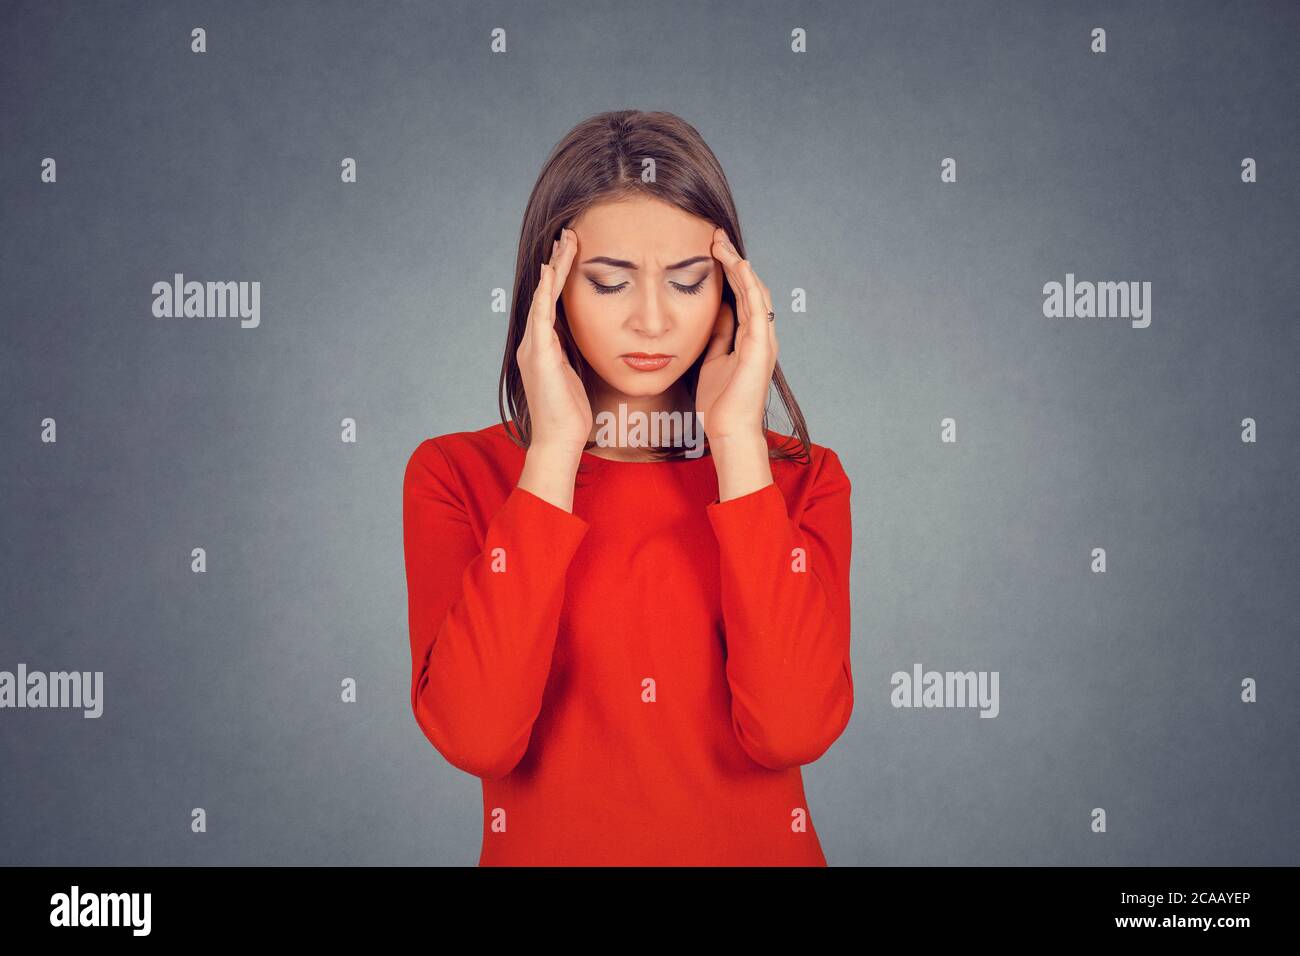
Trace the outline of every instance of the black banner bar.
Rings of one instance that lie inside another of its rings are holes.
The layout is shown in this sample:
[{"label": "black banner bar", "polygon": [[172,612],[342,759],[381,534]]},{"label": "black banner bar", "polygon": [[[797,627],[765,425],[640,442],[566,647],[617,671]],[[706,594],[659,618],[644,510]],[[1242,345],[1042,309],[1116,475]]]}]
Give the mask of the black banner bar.
[{"label": "black banner bar", "polygon": [[697,935],[719,933],[721,938],[825,930],[861,932],[866,942],[877,929],[906,927],[916,940],[959,938],[988,940],[1101,935],[1182,941],[1196,936],[1229,945],[1243,933],[1286,927],[1283,911],[1294,897],[1295,867],[1206,868],[854,868],[798,869],[698,868],[428,868],[216,867],[132,868],[0,868],[5,940],[75,934],[79,942],[137,939],[208,942],[386,940],[413,929],[420,935],[442,926],[450,935],[424,939],[432,949],[480,931],[493,942],[517,933],[532,941],[600,927],[658,934],[679,924]]}]

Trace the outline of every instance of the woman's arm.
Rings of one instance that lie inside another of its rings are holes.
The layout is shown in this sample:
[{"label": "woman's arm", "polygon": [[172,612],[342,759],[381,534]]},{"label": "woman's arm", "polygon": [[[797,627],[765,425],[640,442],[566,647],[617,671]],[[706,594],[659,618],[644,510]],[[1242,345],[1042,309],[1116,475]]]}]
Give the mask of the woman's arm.
[{"label": "woman's arm", "polygon": [[547,452],[530,450],[521,480],[488,524],[481,545],[467,516],[459,481],[436,439],[427,439],[412,454],[403,477],[403,518],[412,665],[411,701],[416,722],[436,749],[453,765],[478,777],[495,778],[509,773],[525,753],[550,669],[568,566],[588,528],[588,523],[550,500],[555,480],[537,484],[536,474],[557,475],[563,463],[537,458]]},{"label": "woman's arm", "polygon": [[[784,496],[775,483],[711,504],[706,510],[719,544],[722,603],[727,651],[726,674],[732,695],[732,725],[742,748],[760,765],[777,770],[812,762],[822,755],[848,724],[854,701],[850,656],[850,615],[849,572],[851,552],[850,482],[835,452],[826,449],[802,514],[792,521]],[[735,469],[719,460],[720,483]],[[749,487],[749,482],[738,478],[737,487]]]}]

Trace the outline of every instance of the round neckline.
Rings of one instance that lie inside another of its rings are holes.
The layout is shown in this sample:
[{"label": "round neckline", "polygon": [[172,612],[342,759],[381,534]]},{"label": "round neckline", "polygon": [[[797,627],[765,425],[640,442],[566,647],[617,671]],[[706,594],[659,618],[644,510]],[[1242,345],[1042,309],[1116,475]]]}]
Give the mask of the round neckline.
[{"label": "round neckline", "polygon": [[668,465],[684,464],[710,460],[712,457],[711,453],[702,454],[694,458],[674,458],[663,460],[653,460],[633,461],[613,459],[597,456],[584,449],[581,454],[582,459],[596,462],[602,465],[623,466]]}]

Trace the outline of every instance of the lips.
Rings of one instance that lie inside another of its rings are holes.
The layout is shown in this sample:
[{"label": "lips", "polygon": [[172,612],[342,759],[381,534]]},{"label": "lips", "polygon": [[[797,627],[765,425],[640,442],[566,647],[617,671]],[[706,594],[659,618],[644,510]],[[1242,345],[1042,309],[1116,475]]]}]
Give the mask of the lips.
[{"label": "lips", "polygon": [[673,356],[660,353],[627,353],[621,356],[622,360],[630,367],[639,371],[655,371],[663,368],[672,360]]}]

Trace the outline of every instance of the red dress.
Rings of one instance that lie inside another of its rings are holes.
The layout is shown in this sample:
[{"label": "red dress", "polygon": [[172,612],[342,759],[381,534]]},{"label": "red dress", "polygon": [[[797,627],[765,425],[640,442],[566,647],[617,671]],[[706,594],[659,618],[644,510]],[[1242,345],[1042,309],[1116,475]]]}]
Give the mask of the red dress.
[{"label": "red dress", "polygon": [[[774,484],[719,504],[716,468],[710,456],[664,462],[618,462],[583,453],[570,513],[517,486],[525,455],[498,425],[426,439],[414,450],[404,474],[403,513],[415,721],[439,753],[454,766],[481,778],[484,806],[480,865],[700,865],[741,866],[826,865],[804,792],[800,767],[819,758],[845,729],[854,706],[850,654],[850,483],[835,452],[813,444],[811,464],[772,461]],[[768,431],[769,446],[784,437]]]}]

